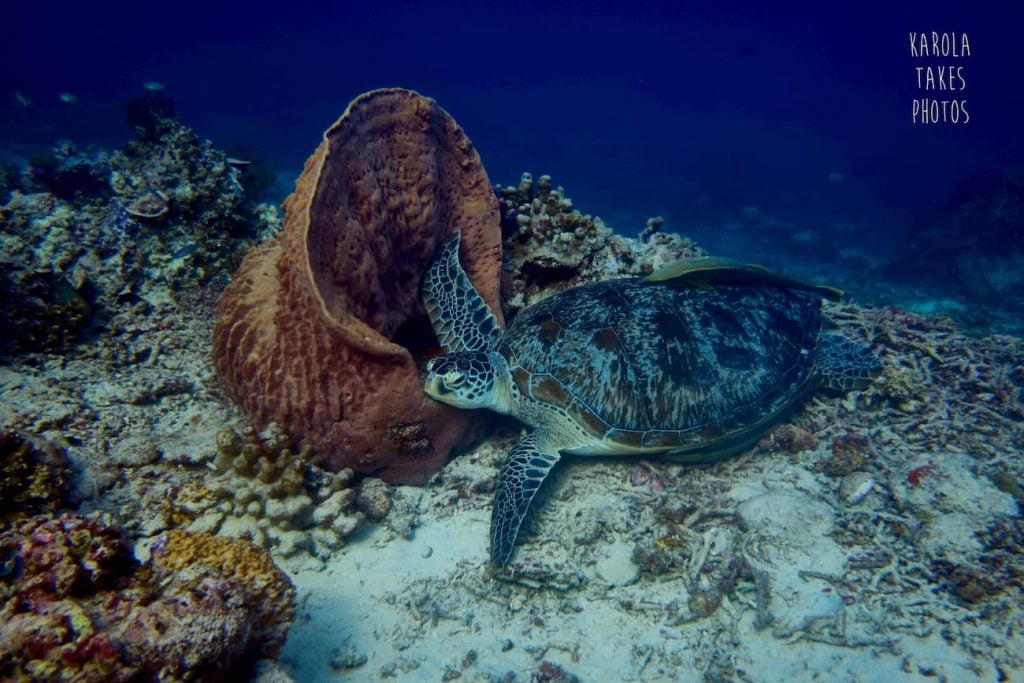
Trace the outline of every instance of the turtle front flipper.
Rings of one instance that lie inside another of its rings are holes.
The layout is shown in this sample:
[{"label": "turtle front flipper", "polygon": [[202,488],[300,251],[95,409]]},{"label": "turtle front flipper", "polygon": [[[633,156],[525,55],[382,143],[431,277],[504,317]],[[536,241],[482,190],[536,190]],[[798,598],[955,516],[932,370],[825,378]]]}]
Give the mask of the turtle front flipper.
[{"label": "turtle front flipper", "polygon": [[501,335],[495,316],[475,289],[459,262],[460,233],[456,231],[440,244],[426,273],[422,289],[423,302],[442,349],[447,353],[494,350]]},{"label": "turtle front flipper", "polygon": [[551,452],[541,447],[535,433],[531,434],[515,445],[503,465],[498,478],[498,486],[491,517],[491,561],[500,568],[509,561],[522,523],[532,501],[546,476],[561,457],[557,452]]}]

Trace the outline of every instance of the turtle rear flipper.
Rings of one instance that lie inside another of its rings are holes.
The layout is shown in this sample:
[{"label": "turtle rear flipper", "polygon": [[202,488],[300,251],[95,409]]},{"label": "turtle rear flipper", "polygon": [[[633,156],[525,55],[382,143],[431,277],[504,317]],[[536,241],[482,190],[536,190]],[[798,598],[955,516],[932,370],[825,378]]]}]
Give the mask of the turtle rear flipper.
[{"label": "turtle rear flipper", "polygon": [[860,345],[839,334],[821,334],[815,353],[813,371],[820,376],[822,388],[838,391],[846,391],[866,388],[883,371],[879,360],[869,348]]},{"label": "turtle rear flipper", "polygon": [[496,318],[474,287],[459,262],[460,233],[456,231],[446,238],[438,247],[433,260],[424,278],[422,296],[427,313],[443,350],[447,353],[494,350],[501,335]]}]

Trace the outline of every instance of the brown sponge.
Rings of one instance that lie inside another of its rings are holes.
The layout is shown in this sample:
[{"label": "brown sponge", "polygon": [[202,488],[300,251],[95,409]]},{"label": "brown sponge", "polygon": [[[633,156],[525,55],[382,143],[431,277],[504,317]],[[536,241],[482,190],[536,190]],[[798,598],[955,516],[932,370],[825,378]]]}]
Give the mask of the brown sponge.
[{"label": "brown sponge", "polygon": [[442,465],[450,450],[472,436],[478,416],[435,403],[423,394],[420,368],[425,357],[437,351],[420,299],[420,284],[438,242],[456,229],[462,232],[461,258],[468,275],[500,321],[501,238],[497,200],[475,149],[453,119],[431,99],[404,89],[382,89],[356,97],[308,161],[285,205],[286,219],[282,236],[251,250],[220,299],[213,348],[214,363],[224,384],[258,429],[273,421],[313,448],[313,463],[337,471],[347,467],[395,482],[421,482]]}]

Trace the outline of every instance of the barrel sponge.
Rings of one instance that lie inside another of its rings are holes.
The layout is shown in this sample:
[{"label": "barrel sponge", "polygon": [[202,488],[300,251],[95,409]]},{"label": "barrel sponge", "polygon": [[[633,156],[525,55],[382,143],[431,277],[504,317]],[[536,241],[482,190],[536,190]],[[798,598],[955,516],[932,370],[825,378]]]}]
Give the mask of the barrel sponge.
[{"label": "barrel sponge", "polygon": [[420,483],[441,466],[450,451],[476,434],[479,417],[435,403],[422,392],[421,355],[434,345],[420,297],[420,284],[438,242],[455,230],[462,231],[462,261],[472,281],[500,321],[501,238],[497,200],[475,149],[453,119],[432,100],[405,89],[371,91],[355,99],[306,163],[293,194],[285,201],[285,226],[281,237],[251,250],[219,302],[213,352],[215,364],[224,385],[258,429],[273,421],[313,448],[312,462],[335,472],[347,468],[395,482]]}]

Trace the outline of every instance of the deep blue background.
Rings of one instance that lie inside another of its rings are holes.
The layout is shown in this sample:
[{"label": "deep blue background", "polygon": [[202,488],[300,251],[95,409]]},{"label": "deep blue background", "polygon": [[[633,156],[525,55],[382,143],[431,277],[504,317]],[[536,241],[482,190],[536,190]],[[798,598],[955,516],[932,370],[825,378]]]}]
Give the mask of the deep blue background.
[{"label": "deep blue background", "polygon": [[[825,230],[834,222],[854,222],[867,242],[905,238],[915,218],[940,204],[953,182],[981,171],[1000,170],[1022,161],[1019,121],[1024,113],[1021,2],[988,9],[979,2],[852,4],[847,9],[746,2],[747,7],[686,9],[685,3],[524,3],[308,2],[296,0],[274,3],[19,3],[4,10],[4,34],[0,46],[0,145],[15,153],[62,138],[119,145],[129,136],[122,106],[150,80],[162,81],[188,124],[223,148],[242,141],[263,150],[288,187],[326,128],[354,95],[377,86],[402,85],[434,97],[459,121],[478,147],[493,182],[514,182],[522,170],[551,174],[584,210],[598,214],[624,233],[634,232],[654,213],[668,216],[668,227],[715,244],[714,226],[748,204],[802,228]],[[973,52],[964,65],[971,122],[966,126],[921,126],[910,123],[916,64],[951,61],[911,59],[907,35],[910,30],[968,32]],[[34,102],[27,109],[14,102],[16,88]],[[75,93],[76,105],[59,103],[59,92]],[[843,183],[827,182],[832,173],[842,174]]]}]

